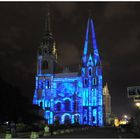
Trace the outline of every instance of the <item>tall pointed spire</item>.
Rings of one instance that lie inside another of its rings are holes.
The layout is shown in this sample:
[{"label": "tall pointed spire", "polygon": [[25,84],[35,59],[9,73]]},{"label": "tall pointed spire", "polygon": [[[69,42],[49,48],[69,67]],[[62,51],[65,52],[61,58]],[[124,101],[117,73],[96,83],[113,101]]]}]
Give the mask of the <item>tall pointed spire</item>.
[{"label": "tall pointed spire", "polygon": [[50,53],[52,53],[54,44],[54,40],[51,29],[51,24],[50,13],[50,9],[48,4],[47,8],[47,12],[45,18],[45,29],[42,40],[42,44],[46,46],[47,47],[47,51]]},{"label": "tall pointed spire", "polygon": [[91,17],[91,12],[89,12],[89,16],[87,24],[86,35],[84,47],[83,58],[83,63],[86,64],[88,60],[88,58],[90,55],[90,53],[95,62],[95,66],[98,62],[96,61],[99,61],[99,55],[97,47],[95,32],[94,25],[93,21]]},{"label": "tall pointed spire", "polygon": [[51,29],[50,16],[50,10],[48,5],[47,10],[47,12],[45,20],[45,33],[49,33],[50,34],[51,33]]},{"label": "tall pointed spire", "polygon": [[107,81],[105,86],[108,88],[108,86]]}]

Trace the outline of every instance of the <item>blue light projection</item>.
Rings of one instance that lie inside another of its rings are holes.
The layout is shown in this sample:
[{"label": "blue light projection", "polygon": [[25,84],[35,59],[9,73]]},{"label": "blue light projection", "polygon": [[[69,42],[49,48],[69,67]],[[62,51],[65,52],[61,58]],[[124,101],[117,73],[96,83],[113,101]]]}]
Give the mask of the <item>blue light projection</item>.
[{"label": "blue light projection", "polygon": [[42,107],[42,108],[44,112],[44,117],[49,122],[47,123],[52,124],[56,122],[54,121],[59,121],[60,124],[74,123],[78,122],[80,124],[86,124],[90,125],[103,126],[103,118],[102,83],[102,72],[101,63],[98,51],[96,42],[96,38],[94,28],[93,21],[90,17],[88,20],[86,32],[86,36],[84,46],[83,56],[82,59],[81,74],[77,73],[77,75],[76,76],[72,76],[68,73],[64,76],[62,72],[59,77],[57,74],[54,74],[42,73],[41,66],[40,68],[42,57],[38,56],[38,68],[37,72],[35,90],[34,95],[33,104],[37,104]]}]

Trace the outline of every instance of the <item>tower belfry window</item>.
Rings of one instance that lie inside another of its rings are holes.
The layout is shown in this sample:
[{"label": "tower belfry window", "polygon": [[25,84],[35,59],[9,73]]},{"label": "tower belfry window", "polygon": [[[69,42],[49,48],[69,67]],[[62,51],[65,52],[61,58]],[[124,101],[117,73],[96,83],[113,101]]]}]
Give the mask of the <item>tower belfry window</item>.
[{"label": "tower belfry window", "polygon": [[92,85],[97,85],[97,77],[96,77],[92,79]]},{"label": "tower belfry window", "polygon": [[84,83],[85,86],[88,86],[88,82],[87,78],[85,78]]},{"label": "tower belfry window", "polygon": [[92,74],[92,71],[90,67],[89,69],[89,76],[93,75]]},{"label": "tower belfry window", "polygon": [[42,69],[47,69],[48,67],[48,63],[45,59],[42,63]]},{"label": "tower belfry window", "polygon": [[45,49],[45,53],[47,53],[47,49]]}]

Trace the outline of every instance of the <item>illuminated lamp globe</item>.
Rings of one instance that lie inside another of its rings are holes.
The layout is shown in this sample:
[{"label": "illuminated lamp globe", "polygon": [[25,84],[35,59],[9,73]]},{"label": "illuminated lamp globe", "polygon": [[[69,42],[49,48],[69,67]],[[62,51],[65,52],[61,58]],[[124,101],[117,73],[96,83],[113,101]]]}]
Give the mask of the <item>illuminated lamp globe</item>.
[{"label": "illuminated lamp globe", "polygon": [[140,108],[140,102],[138,102],[134,104],[136,105],[136,106]]}]

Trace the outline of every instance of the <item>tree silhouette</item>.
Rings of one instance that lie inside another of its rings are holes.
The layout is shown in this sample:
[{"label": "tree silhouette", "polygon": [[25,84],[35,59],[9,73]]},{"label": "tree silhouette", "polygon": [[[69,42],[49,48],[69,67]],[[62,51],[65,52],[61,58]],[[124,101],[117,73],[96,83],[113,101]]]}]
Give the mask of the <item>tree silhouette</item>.
[{"label": "tree silhouette", "polygon": [[15,87],[10,84],[6,82],[1,78],[0,79],[0,120],[1,122],[8,121],[12,121],[10,120],[16,121],[14,122],[20,121],[28,123],[32,123],[32,122],[37,120],[42,119],[37,113],[40,108],[36,105],[32,105],[32,104],[26,97],[22,95],[19,88],[17,87]]}]

